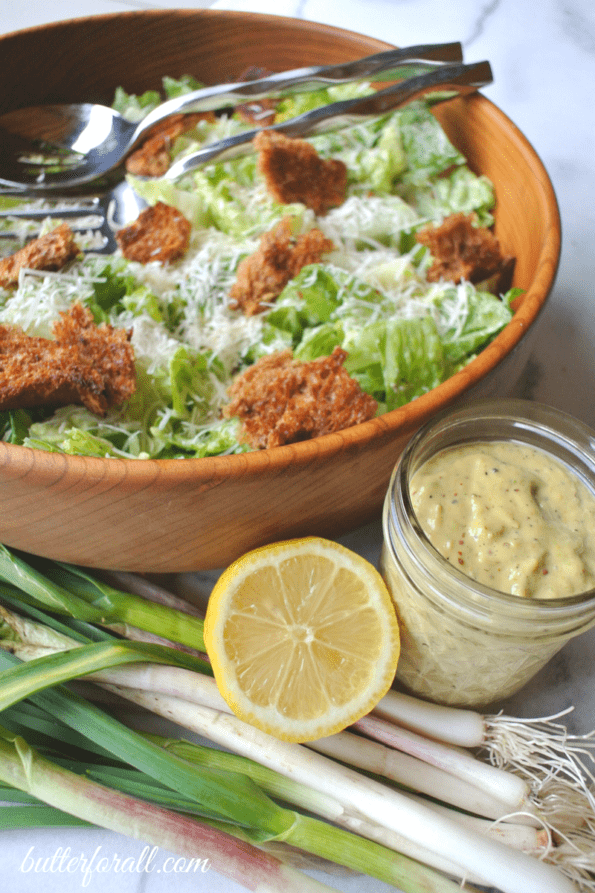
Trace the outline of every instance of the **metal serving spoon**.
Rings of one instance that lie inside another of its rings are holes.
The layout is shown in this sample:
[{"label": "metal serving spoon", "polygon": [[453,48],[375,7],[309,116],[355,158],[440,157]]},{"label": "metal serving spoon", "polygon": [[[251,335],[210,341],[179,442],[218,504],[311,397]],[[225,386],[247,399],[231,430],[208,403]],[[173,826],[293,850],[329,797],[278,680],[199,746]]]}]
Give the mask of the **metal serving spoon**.
[{"label": "metal serving spoon", "polygon": [[131,123],[111,108],[91,103],[42,106],[16,110],[0,116],[0,184],[44,192],[74,187],[90,183],[118,167],[129,153],[147,136],[156,125],[174,114],[209,111],[281,94],[307,91],[323,84],[337,84],[372,78],[390,80],[403,76],[403,69],[413,67],[414,74],[462,60],[462,48],[460,42],[434,45],[423,45],[387,51],[344,64],[303,68],[276,74],[258,80],[207,87],[163,103],[139,123]]}]

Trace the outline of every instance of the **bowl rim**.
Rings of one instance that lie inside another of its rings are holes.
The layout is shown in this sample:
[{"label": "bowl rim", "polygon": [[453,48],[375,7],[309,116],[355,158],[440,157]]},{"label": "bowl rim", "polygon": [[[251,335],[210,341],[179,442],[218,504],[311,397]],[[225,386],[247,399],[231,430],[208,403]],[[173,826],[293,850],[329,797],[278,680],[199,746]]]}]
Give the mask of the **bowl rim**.
[{"label": "bowl rim", "polygon": [[[229,455],[175,459],[139,459],[132,457],[99,457],[64,454],[0,441],[0,450],[12,464],[29,456],[41,481],[54,479],[57,468],[66,466],[76,473],[121,481],[123,464],[126,478],[157,476],[162,482],[166,477],[175,482],[239,478],[250,472],[256,474],[310,463],[349,448],[360,450],[379,436],[404,435],[417,429],[426,416],[429,405],[448,406],[467,389],[477,383],[514,350],[540,315],[554,284],[560,261],[561,239],[561,223],[559,207],[553,185],[540,157],[528,139],[505,113],[483,94],[477,93],[455,101],[479,104],[486,113],[506,124],[510,138],[520,146],[528,159],[549,217],[545,222],[546,237],[537,261],[535,277],[510,322],[474,359],[444,382],[405,405],[370,420],[340,431],[297,443]],[[69,18],[0,35],[0,44],[17,36],[46,32],[90,21],[177,16],[236,18],[263,24],[296,26],[311,33],[326,33],[351,38],[363,38],[381,49],[390,49],[394,45],[355,31],[304,19],[261,13],[198,8],[137,10]]]}]

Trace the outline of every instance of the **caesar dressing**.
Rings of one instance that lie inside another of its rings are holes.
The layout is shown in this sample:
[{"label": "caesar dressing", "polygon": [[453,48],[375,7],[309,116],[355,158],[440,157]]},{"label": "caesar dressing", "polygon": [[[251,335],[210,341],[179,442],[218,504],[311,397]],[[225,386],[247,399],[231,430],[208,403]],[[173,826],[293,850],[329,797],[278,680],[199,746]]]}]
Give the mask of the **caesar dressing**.
[{"label": "caesar dressing", "polygon": [[558,598],[573,595],[595,587],[595,496],[569,469],[546,453],[523,444],[511,442],[469,444],[442,451],[427,461],[412,477],[410,491],[415,513],[424,532],[441,555],[475,580],[498,590],[523,597]]},{"label": "caesar dressing", "polygon": [[[595,435],[577,421],[552,408],[521,399],[472,402],[461,409],[440,414],[411,439],[395,469],[386,498],[383,519],[384,539],[380,567],[398,613],[401,632],[401,651],[396,677],[410,692],[433,701],[462,706],[485,707],[516,693],[567,641],[595,624],[595,458],[593,452]],[[446,458],[446,473],[439,468]]]}]

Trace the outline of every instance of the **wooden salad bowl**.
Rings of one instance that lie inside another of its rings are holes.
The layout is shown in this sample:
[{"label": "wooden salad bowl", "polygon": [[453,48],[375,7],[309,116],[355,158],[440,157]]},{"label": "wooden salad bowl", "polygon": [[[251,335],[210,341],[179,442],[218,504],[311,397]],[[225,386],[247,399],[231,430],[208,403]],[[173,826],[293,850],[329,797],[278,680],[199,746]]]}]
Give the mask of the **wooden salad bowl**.
[{"label": "wooden salad bowl", "polygon": [[[429,417],[446,406],[475,396],[503,396],[510,393],[526,363],[532,330],[554,282],[560,251],[560,222],[555,195],[549,177],[531,145],[502,111],[480,94],[436,107],[436,115],[475,171],[486,174],[495,184],[497,203],[495,231],[505,253],[517,257],[513,284],[525,290],[512,321],[467,367],[430,392],[403,407],[341,432],[293,445],[225,457],[173,460],[137,460],[72,457],[0,443],[0,541],[13,548],[91,567],[162,573],[222,567],[252,547],[275,540],[313,534],[333,537],[379,516],[393,466],[407,440]],[[160,87],[163,74],[191,74],[208,83],[231,81],[250,64],[276,70],[310,64],[344,61],[388,48],[384,42],[332,27],[282,17],[208,10],[134,12],[78,19],[21,31],[0,38],[0,112],[45,102],[98,101],[109,105],[118,84],[133,93]]]}]

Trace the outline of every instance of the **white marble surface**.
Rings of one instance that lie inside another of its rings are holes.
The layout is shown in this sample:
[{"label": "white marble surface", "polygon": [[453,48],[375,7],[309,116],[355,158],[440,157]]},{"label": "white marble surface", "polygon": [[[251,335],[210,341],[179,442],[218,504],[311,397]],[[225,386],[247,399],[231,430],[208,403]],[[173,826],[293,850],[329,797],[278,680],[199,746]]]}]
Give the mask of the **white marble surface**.
[{"label": "white marble surface", "polygon": [[[563,225],[563,249],[559,272],[522,385],[522,394],[562,408],[595,427],[595,284],[595,182],[593,92],[595,81],[595,8],[591,0],[423,0],[256,0],[148,3],[137,0],[56,0],[12,2],[0,0],[0,30],[7,32],[59,19],[143,8],[209,6],[290,15],[352,29],[400,45],[455,40],[463,41],[467,61],[490,59],[496,81],[484,91],[515,122],[533,144],[548,169],[558,196]],[[244,888],[211,872],[199,875],[168,871],[167,853],[158,850],[147,872],[141,859],[143,845],[103,831],[48,830],[35,832],[7,831],[0,834],[0,874],[3,888],[15,893],[88,891],[92,893],[234,893]],[[592,630],[570,645],[519,695],[505,706],[508,711],[527,716],[543,715],[576,706],[566,721],[574,732],[586,732],[595,727],[595,634]],[[377,893],[395,889],[363,877],[315,875],[335,890]],[[381,532],[379,522],[345,537],[344,542],[375,560],[380,550]],[[94,859],[88,874],[83,873],[80,863],[68,863],[68,857]],[[102,857],[111,867],[106,871],[96,870]]]}]

